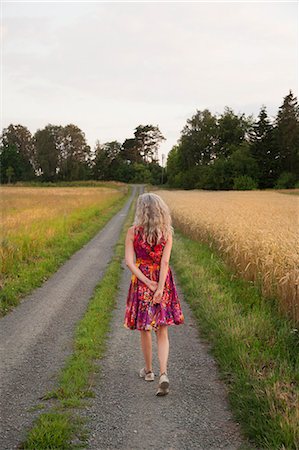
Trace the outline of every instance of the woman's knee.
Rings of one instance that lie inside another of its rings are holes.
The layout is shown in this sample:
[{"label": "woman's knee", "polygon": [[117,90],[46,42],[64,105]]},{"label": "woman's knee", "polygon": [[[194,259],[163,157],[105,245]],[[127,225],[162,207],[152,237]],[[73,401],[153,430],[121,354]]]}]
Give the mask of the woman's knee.
[{"label": "woman's knee", "polygon": [[164,337],[168,336],[168,326],[166,325],[160,325],[156,332],[157,333],[157,337],[162,336],[166,336]]}]

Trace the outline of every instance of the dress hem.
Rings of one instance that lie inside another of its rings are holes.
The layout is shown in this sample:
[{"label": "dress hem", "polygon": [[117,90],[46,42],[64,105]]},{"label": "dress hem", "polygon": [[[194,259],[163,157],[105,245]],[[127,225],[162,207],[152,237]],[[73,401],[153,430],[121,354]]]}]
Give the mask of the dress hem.
[{"label": "dress hem", "polygon": [[146,328],[129,327],[128,325],[124,324],[122,325],[127,329],[131,330],[146,331],[150,331],[154,330],[155,331],[160,328],[158,327],[161,325],[171,326],[176,325],[181,325],[185,324],[185,322],[181,322],[175,323],[177,322],[173,322],[169,323],[160,323],[157,327],[151,326],[150,325]]}]

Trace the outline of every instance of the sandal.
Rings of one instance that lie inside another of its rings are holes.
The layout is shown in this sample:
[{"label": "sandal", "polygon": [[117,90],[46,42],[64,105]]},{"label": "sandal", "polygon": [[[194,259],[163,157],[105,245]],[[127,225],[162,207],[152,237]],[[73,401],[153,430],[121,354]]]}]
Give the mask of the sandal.
[{"label": "sandal", "polygon": [[159,380],[159,385],[158,389],[156,393],[157,396],[161,396],[165,395],[169,393],[169,379],[166,372],[164,372],[160,375]]},{"label": "sandal", "polygon": [[147,372],[146,371],[144,367],[140,370],[139,374],[140,376],[141,377],[145,379],[145,381],[154,381],[154,372],[151,371]]}]

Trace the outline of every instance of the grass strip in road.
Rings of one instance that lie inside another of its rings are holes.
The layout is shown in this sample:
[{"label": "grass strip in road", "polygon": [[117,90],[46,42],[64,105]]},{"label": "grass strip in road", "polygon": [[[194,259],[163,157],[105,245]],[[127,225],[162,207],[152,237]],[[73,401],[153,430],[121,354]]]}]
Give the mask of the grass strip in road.
[{"label": "grass strip in road", "polygon": [[125,243],[125,235],[128,228],[132,223],[134,215],[136,200],[136,196],[131,205],[129,213],[126,219],[116,246],[114,255],[106,270],[102,279],[96,288],[84,316],[77,325],[73,347],[73,353],[68,359],[58,378],[58,387],[44,396],[45,400],[52,399],[54,403],[50,411],[41,414],[38,418],[20,448],[29,450],[66,449],[84,448],[84,442],[87,436],[84,426],[85,421],[72,411],[72,408],[85,407],[87,398],[95,396],[92,390],[96,376],[100,371],[100,367],[95,361],[103,356],[107,345],[107,334],[110,328],[111,320],[117,297],[119,284],[121,279],[122,269],[121,263],[124,257]]},{"label": "grass strip in road", "polygon": [[[0,316],[4,316],[14,307],[20,303],[22,297],[30,293],[35,288],[39,286],[63,264],[68,259],[106,225],[109,220],[121,209],[128,199],[131,193],[131,186],[128,186],[128,192],[108,206],[102,209],[98,207],[94,207],[75,212],[71,214],[66,225],[62,227],[61,218],[57,218],[57,233],[40,248],[37,250],[37,254],[33,255],[26,263],[16,265],[12,273],[5,282],[0,293]],[[30,255],[30,241],[28,240],[29,249],[28,250]]]},{"label": "grass strip in road", "polygon": [[241,425],[245,435],[261,449],[282,450],[299,450],[299,332],[288,320],[280,315],[276,308],[277,301],[264,301],[254,284],[237,277],[225,264],[219,255],[212,251],[208,245],[192,240],[176,230],[172,254],[172,262],[181,287],[197,321],[200,334],[211,343],[211,351],[218,363],[221,377],[228,385],[229,399],[234,416]]}]

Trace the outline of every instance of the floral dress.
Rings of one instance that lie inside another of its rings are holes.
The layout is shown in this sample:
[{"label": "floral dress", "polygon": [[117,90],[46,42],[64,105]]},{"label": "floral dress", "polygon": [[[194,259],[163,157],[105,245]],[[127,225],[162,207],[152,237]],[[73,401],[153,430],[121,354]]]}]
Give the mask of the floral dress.
[{"label": "floral dress", "polygon": [[[152,330],[156,331],[160,325],[178,325],[184,323],[184,316],[181,307],[171,269],[169,266],[164,287],[161,303],[152,303],[154,293],[146,284],[137,278],[135,274],[132,274],[128,293],[126,303],[124,322],[124,326],[129,329],[146,330]],[[157,282],[159,281],[160,263],[164,247],[166,243],[165,239],[162,239],[159,244],[151,246],[145,239],[142,232],[144,230],[140,227],[134,227],[134,243],[133,243],[136,259],[135,265],[144,273],[146,277]]]}]

